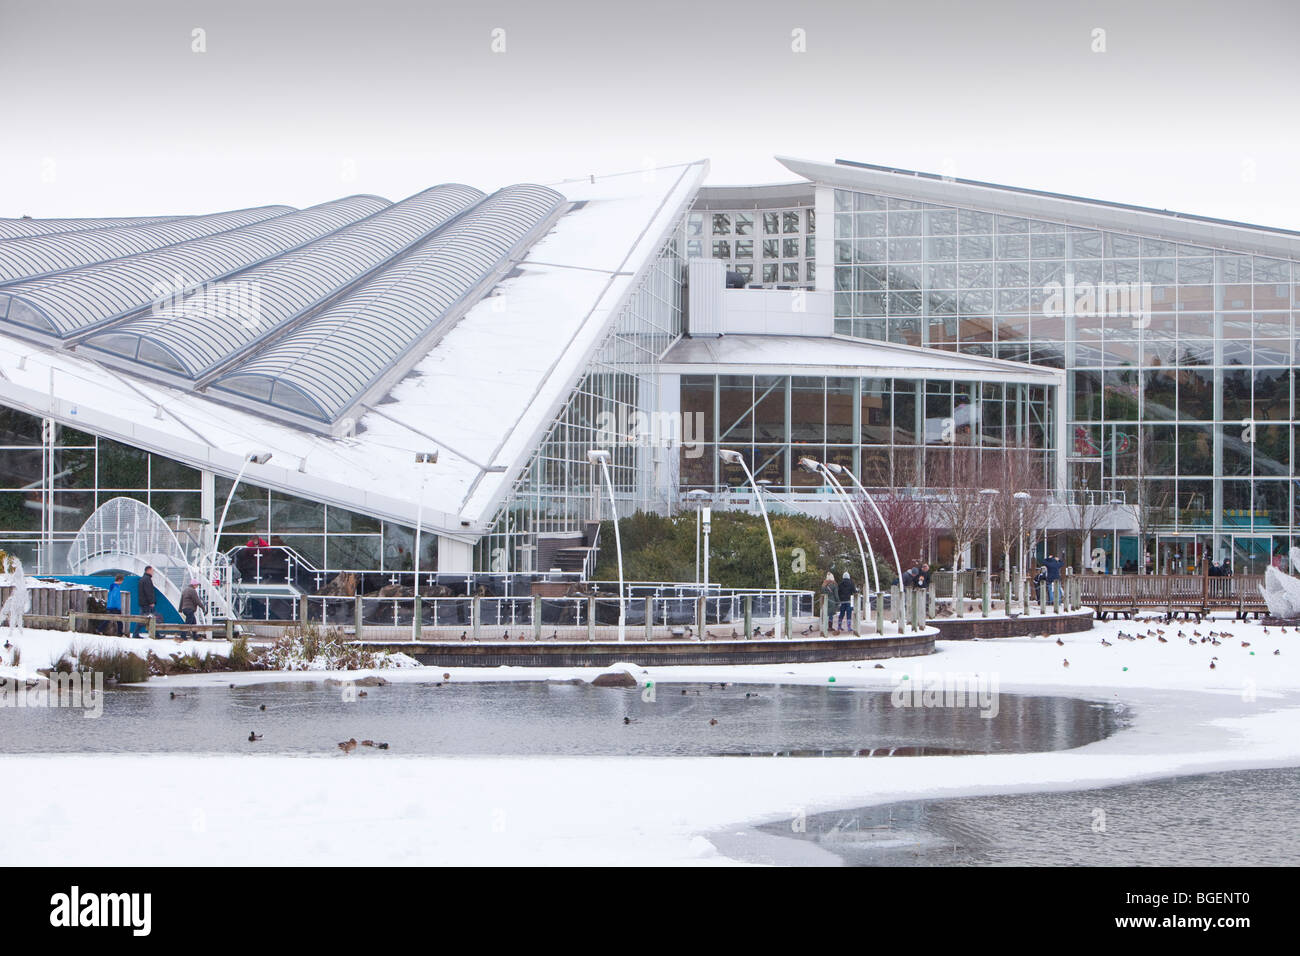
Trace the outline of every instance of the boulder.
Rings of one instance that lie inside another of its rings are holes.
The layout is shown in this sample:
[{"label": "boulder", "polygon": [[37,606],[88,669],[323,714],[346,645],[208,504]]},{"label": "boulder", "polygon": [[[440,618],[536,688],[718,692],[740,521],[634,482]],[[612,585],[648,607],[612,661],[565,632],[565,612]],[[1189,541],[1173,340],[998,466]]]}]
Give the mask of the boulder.
[{"label": "boulder", "polygon": [[592,686],[599,687],[634,688],[638,686],[637,680],[629,673],[625,671],[601,673],[592,682]]}]

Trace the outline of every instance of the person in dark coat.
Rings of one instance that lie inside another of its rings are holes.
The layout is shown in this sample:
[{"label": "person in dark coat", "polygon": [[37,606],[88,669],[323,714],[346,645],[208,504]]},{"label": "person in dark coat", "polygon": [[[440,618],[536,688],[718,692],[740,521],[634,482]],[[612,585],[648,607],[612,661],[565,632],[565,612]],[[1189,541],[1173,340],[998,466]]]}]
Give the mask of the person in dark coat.
[{"label": "person in dark coat", "polygon": [[1045,579],[1047,586],[1048,602],[1054,602],[1056,598],[1056,591],[1061,574],[1062,562],[1057,555],[1049,555],[1044,562],[1044,566],[1046,573]]},{"label": "person in dark coat", "polygon": [[845,571],[837,589],[839,602],[837,630],[845,630],[852,621],[852,599],[857,590],[849,572]]},{"label": "person in dark coat", "polygon": [[[156,606],[156,589],[153,579],[153,570],[152,566],[147,566],[144,571],[138,583],[137,596],[138,614],[151,617],[154,615]],[[141,624],[133,623],[131,633],[132,637],[140,637]]]},{"label": "person in dark coat", "polygon": [[931,571],[928,563],[923,563],[920,568],[917,574],[912,581],[913,586],[924,591],[929,588],[931,580]]}]

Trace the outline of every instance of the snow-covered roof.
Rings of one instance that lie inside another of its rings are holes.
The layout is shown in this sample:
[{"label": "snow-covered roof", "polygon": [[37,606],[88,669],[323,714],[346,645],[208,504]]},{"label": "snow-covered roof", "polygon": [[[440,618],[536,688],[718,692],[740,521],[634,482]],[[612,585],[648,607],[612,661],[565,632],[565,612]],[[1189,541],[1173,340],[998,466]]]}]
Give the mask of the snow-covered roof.
[{"label": "snow-covered roof", "polygon": [[[141,366],[137,373],[98,360],[93,350],[63,348],[31,341],[0,324],[0,402],[227,475],[236,474],[250,453],[272,452],[269,463],[248,465],[246,481],[413,525],[424,481],[424,528],[471,541],[481,534],[608,332],[624,302],[687,207],[708,169],[705,161],[552,184],[566,205],[558,219],[547,219],[548,233],[532,243],[504,277],[498,277],[433,344],[420,343],[404,376],[383,395],[357,407],[353,432],[336,436],[254,411],[170,381]],[[414,465],[414,453],[438,449],[435,465]]]},{"label": "snow-covered roof", "polygon": [[1300,232],[1087,198],[962,179],[845,160],[829,163],[777,156],[785,168],[816,183],[941,205],[950,205],[1009,215],[1060,222],[1079,227],[1131,233],[1170,241],[1285,258],[1300,258]]},{"label": "snow-covered roof", "polygon": [[685,374],[716,373],[725,374],[815,374],[884,377],[897,376],[968,381],[1024,382],[1057,385],[1064,382],[1064,373],[1056,369],[929,348],[839,336],[812,337],[808,336],[731,334],[720,336],[682,339],[665,354],[662,371]]}]

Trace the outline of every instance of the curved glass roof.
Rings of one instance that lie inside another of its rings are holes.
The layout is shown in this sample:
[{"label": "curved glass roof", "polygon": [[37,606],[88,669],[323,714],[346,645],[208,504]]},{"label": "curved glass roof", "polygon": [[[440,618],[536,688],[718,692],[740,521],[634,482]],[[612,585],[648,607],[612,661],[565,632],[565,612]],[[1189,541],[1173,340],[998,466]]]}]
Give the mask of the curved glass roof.
[{"label": "curved glass roof", "polygon": [[177,291],[210,282],[310,242],[392,205],[386,200],[371,196],[352,196],[276,217],[211,236],[185,241],[165,248],[0,287],[0,319],[59,338],[66,338],[141,309]]},{"label": "curved glass roof", "polygon": [[196,380],[229,362],[233,357],[278,333],[288,324],[432,234],[485,197],[483,191],[458,184],[446,184],[428,189],[325,237],[228,277],[227,281],[205,288],[170,307],[154,309],[88,338],[83,345],[108,351]]},{"label": "curved glass roof", "polygon": [[415,250],[214,381],[213,387],[330,424],[396,367],[432,334],[443,332],[459,313],[457,308],[520,249],[564,205],[563,195],[541,186],[519,185],[499,190]]},{"label": "curved glass roof", "polygon": [[103,229],[110,229],[175,221],[191,217],[183,216],[163,216],[157,217],[74,219],[19,219],[8,218],[0,219],[0,238],[25,237]]},{"label": "curved glass roof", "polygon": [[150,251],[180,242],[223,232],[292,212],[292,206],[266,206],[131,227],[5,239],[0,239],[0,286],[23,278],[38,277],[82,266]]}]

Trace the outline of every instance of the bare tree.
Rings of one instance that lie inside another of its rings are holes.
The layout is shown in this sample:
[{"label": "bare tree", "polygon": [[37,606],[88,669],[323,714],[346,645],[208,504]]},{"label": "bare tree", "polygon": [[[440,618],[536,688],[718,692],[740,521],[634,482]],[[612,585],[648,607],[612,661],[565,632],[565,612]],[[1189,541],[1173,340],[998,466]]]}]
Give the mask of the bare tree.
[{"label": "bare tree", "polygon": [[[959,445],[951,449],[951,472],[946,475],[938,472],[932,476],[932,487],[937,494],[932,506],[939,523],[945,526],[954,539],[954,580],[957,571],[961,570],[961,557],[970,547],[976,538],[987,526],[990,516],[989,496],[981,494],[987,475],[978,449],[970,445]],[[947,477],[946,487],[941,483]]]},{"label": "bare tree", "polygon": [[[1156,529],[1169,522],[1173,500],[1170,483],[1156,480],[1152,459],[1154,455],[1153,442],[1146,440],[1145,434],[1139,442],[1132,477],[1125,481],[1126,506],[1132,514],[1137,527],[1139,551],[1139,572],[1146,573],[1145,558],[1150,540]],[[1152,551],[1151,573],[1159,572],[1159,555]]]},{"label": "bare tree", "polygon": [[1078,554],[1081,569],[1089,565],[1090,556],[1084,553],[1086,545],[1111,509],[1100,488],[1091,487],[1087,474],[1080,468],[1072,476],[1066,503],[1066,512],[1069,518],[1070,526],[1066,533],[1066,538]]},{"label": "bare tree", "polygon": [[896,488],[885,492],[871,495],[881,516],[864,501],[859,506],[859,512],[873,550],[882,564],[892,566],[892,553],[888,536],[881,524],[880,517],[884,518],[898,553],[898,557],[905,571],[914,561],[927,561],[930,544],[935,529],[931,501]]},{"label": "bare tree", "polygon": [[[999,488],[1001,493],[992,499],[994,543],[1002,550],[1004,569],[1009,573],[1013,554],[1018,554],[1022,531],[1032,538],[1034,531],[1044,523],[1049,507],[1044,455],[1027,445],[1016,445],[1005,448],[994,456],[996,478],[989,485]],[[1029,498],[1015,498],[1018,492],[1026,492]]]}]

